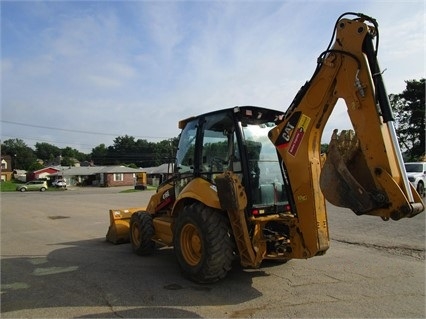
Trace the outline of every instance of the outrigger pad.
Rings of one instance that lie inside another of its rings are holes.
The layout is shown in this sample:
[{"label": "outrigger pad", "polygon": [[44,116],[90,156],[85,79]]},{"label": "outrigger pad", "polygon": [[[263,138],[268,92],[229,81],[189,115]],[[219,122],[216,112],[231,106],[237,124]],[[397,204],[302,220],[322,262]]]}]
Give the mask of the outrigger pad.
[{"label": "outrigger pad", "polygon": [[378,207],[378,205],[371,194],[368,189],[374,188],[371,175],[363,156],[358,139],[352,130],[344,130],[339,134],[334,130],[328,149],[327,157],[321,171],[320,180],[320,187],[326,199],[334,205],[341,207],[349,208],[359,215],[366,213]]}]

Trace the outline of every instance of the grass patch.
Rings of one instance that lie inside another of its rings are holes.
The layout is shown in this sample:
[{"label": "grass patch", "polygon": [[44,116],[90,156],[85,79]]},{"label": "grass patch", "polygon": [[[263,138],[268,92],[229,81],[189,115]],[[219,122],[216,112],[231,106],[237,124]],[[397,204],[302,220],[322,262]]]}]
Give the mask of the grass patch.
[{"label": "grass patch", "polygon": [[[15,192],[17,186],[25,184],[24,182],[6,181],[2,181],[0,185],[1,185],[0,192]],[[48,187],[47,191],[63,191],[67,189],[62,188],[58,188],[51,186],[49,187]]]},{"label": "grass patch", "polygon": [[127,193],[142,192],[148,190],[155,190],[158,188],[153,186],[148,185],[146,190],[138,190],[134,189],[134,188],[121,191],[119,192],[122,193]]},{"label": "grass patch", "polygon": [[23,183],[17,183],[10,181],[2,181],[0,191],[3,192],[7,192],[16,191],[16,187],[17,185],[21,185]]},{"label": "grass patch", "polygon": [[[25,183],[23,183],[11,181],[2,181],[0,185],[1,186],[0,191],[1,192],[12,192],[16,191],[16,187]],[[64,191],[67,189],[62,188],[58,188],[51,186],[49,186],[47,191]],[[143,192],[143,190],[136,190],[132,188],[133,189],[129,189],[121,191],[120,193],[128,193],[139,192]],[[156,187],[152,186],[147,186],[147,190],[156,190]]]},{"label": "grass patch", "polygon": [[139,192],[142,190],[128,189],[126,190],[120,191],[120,193],[128,193]]},{"label": "grass patch", "polygon": [[66,191],[67,189],[68,188],[58,187],[50,186],[47,191]]}]

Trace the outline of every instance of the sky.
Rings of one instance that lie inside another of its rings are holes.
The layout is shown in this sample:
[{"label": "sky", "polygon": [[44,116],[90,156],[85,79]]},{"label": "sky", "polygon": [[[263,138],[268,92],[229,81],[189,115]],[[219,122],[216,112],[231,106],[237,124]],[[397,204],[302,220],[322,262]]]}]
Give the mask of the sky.
[{"label": "sky", "polygon": [[[127,135],[154,142],[177,137],[179,133],[178,121],[198,114],[240,105],[256,105],[285,111],[300,88],[313,74],[319,54],[325,50],[331,38],[336,19],[345,12],[361,12],[376,19],[379,24],[380,39],[378,57],[388,94],[397,94],[405,90],[405,80],[425,78],[425,0],[375,1],[350,0],[272,1],[8,1],[1,0],[1,141],[18,138],[34,149],[35,143],[48,143],[63,148],[69,146],[87,154],[101,144],[112,146],[116,137]],[[341,129],[350,128],[345,104],[338,102],[323,134],[323,141],[327,143],[334,128]]]}]

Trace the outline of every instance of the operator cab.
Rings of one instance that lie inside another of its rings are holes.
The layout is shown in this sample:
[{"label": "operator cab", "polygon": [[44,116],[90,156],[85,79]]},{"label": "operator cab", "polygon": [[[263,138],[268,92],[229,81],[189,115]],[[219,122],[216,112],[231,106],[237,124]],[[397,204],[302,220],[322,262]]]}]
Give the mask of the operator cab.
[{"label": "operator cab", "polygon": [[248,209],[255,215],[275,214],[281,212],[290,210],[287,193],[289,189],[284,180],[284,174],[279,156],[274,146],[268,137],[268,132],[280,122],[284,116],[283,112],[252,106],[243,106],[217,111],[180,121],[179,126],[182,130],[176,157],[176,172],[179,177],[177,181],[176,196],[186,183],[198,176],[214,184],[214,177],[226,171],[232,171],[239,176],[241,183],[245,187],[248,199]]}]

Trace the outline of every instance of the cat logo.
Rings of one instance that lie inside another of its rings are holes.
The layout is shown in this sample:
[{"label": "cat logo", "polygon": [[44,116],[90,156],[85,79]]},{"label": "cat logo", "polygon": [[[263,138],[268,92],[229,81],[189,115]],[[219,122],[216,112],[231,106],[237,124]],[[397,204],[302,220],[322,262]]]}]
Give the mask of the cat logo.
[{"label": "cat logo", "polygon": [[291,138],[292,133],[295,126],[288,122],[284,128],[284,130],[282,134],[282,137],[285,142],[289,142]]},{"label": "cat logo", "polygon": [[170,191],[168,190],[162,195],[162,199],[165,200],[169,197],[170,197]]},{"label": "cat logo", "polygon": [[289,119],[282,130],[281,134],[278,137],[274,143],[276,147],[280,148],[287,147],[289,142],[292,138],[296,127],[301,115],[301,112],[295,112]]}]

